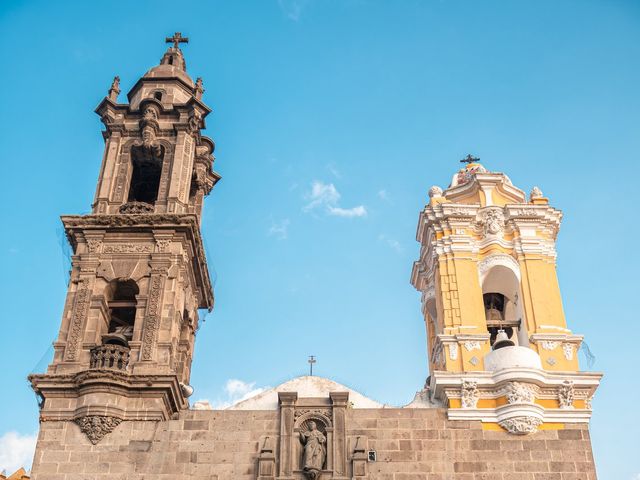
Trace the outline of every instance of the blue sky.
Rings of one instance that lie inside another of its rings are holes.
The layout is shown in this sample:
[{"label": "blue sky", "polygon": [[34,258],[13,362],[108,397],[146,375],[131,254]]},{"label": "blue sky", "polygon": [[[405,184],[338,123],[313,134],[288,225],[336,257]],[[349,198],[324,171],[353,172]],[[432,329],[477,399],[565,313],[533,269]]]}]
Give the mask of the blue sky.
[{"label": "blue sky", "polygon": [[307,371],[306,355],[317,355],[316,373],[346,384],[379,401],[400,405],[410,401],[427,376],[424,327],[417,293],[409,284],[410,269],[419,252],[414,237],[418,214],[433,183],[445,187],[466,153],[479,155],[488,169],[505,172],[526,192],[537,184],[565,214],[558,245],[558,269],[569,326],[585,338],[596,359],[593,369],[607,373],[594,402],[592,436],[599,476],[602,480],[638,479],[637,430],[640,425],[637,346],[640,333],[637,309],[637,168],[640,148],[640,3],[631,1],[295,0],[216,1],[189,3],[157,0],[132,2],[80,2],[4,1],[0,7],[0,29],[3,33],[2,98],[0,105],[0,202],[4,227],[0,245],[4,369],[0,373],[0,465],[13,466],[5,456],[28,450],[37,427],[37,405],[24,377],[46,366],[58,328],[66,290],[64,252],[58,215],[89,212],[102,153],[101,124],[93,111],[117,73],[125,93],[146,70],[160,61],[166,35],[178,30],[192,39],[184,48],[189,74],[205,78],[205,100],[213,109],[206,132],[216,140],[216,169],[224,176],[205,203],[203,229],[216,295],[216,308],[199,330],[193,373],[194,397],[222,405],[253,390],[275,385]]}]

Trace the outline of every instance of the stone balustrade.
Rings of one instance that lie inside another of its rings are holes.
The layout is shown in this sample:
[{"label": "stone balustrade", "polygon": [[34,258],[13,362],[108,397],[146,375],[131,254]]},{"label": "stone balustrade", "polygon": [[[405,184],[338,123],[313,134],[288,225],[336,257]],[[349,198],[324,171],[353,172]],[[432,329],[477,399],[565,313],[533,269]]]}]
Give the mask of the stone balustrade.
[{"label": "stone balustrade", "polygon": [[119,345],[108,344],[95,347],[91,350],[90,368],[101,369],[107,369],[126,370],[129,362],[129,355],[130,349]]}]

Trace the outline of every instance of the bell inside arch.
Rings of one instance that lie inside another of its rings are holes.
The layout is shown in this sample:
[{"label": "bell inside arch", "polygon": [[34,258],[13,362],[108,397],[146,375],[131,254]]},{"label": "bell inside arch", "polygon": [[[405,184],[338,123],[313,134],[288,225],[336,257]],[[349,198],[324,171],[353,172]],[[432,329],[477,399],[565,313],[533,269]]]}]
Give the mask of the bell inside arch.
[{"label": "bell inside arch", "polygon": [[495,341],[493,344],[493,351],[501,348],[515,346],[515,342],[510,339],[506,331],[500,328],[497,333]]},{"label": "bell inside arch", "polygon": [[504,313],[505,307],[505,298],[503,294],[497,293],[487,293],[483,295],[483,297],[486,317],[487,321],[500,321],[505,319]]}]

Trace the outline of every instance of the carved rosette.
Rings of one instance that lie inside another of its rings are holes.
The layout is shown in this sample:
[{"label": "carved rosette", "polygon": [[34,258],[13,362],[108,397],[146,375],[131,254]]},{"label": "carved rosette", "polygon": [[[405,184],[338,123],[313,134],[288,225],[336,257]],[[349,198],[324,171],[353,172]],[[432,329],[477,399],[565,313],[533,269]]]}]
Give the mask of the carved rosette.
[{"label": "carved rosette", "polygon": [[536,432],[538,427],[542,424],[542,420],[540,418],[533,416],[523,416],[521,417],[514,417],[500,421],[499,425],[508,431],[509,433],[523,435]]},{"label": "carved rosette", "polygon": [[122,421],[122,419],[112,416],[91,415],[74,419],[74,422],[79,426],[82,431],[94,445],[100,442],[104,436],[112,432]]}]

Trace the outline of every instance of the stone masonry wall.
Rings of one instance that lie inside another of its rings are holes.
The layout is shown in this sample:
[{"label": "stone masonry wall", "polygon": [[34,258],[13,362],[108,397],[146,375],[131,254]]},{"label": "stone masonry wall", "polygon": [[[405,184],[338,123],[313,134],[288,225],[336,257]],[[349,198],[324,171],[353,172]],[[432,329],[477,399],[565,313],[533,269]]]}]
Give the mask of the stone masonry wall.
[{"label": "stone masonry wall", "polygon": [[[255,480],[258,453],[264,436],[278,436],[278,411],[228,411],[189,411],[182,414],[180,419],[164,422],[123,422],[96,445],[92,444],[74,422],[42,421],[32,473],[32,480],[233,480]],[[377,450],[377,462],[368,462],[368,479],[376,480],[596,480],[587,426],[571,426],[563,430],[546,430],[525,436],[516,436],[499,431],[483,431],[480,422],[449,422],[443,409],[391,409],[348,409],[347,430],[350,447],[356,435],[367,438],[367,449]]]}]

